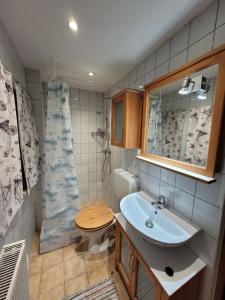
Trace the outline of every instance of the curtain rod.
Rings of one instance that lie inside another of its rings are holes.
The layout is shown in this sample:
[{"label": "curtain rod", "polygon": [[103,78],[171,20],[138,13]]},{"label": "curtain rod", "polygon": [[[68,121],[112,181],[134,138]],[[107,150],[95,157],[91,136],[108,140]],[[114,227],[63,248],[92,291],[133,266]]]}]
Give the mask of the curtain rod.
[{"label": "curtain rod", "polygon": [[[113,86],[98,83],[85,81],[83,80],[81,80],[74,78],[63,76],[57,75],[56,78],[59,77],[57,78],[61,78],[68,81],[72,81],[81,83],[86,84],[98,86],[101,86],[106,88],[110,88]],[[54,78],[49,79],[52,80],[54,80]],[[42,81],[45,82],[47,81]]]}]

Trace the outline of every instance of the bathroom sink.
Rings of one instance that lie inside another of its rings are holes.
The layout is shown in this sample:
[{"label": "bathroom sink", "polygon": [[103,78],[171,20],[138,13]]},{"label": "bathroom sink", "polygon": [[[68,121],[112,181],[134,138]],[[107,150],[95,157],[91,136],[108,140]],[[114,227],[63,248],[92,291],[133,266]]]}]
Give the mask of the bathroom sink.
[{"label": "bathroom sink", "polygon": [[176,247],[184,244],[187,242],[201,230],[201,229],[194,225],[186,221],[182,218],[176,214],[165,208],[158,209],[150,203],[156,200],[145,193],[141,191],[142,192],[136,192],[128,195],[123,198],[120,203],[120,207],[121,211],[125,218],[131,226],[135,228],[139,233],[143,235],[143,238],[147,241],[162,247]]}]

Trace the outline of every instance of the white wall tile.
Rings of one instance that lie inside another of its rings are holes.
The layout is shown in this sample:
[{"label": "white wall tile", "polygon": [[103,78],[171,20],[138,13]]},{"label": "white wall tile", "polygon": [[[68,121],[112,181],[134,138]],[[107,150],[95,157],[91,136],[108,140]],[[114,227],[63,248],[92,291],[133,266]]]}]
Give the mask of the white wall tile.
[{"label": "white wall tile", "polygon": [[188,61],[190,61],[198,57],[211,50],[213,46],[213,33],[210,34],[206,36],[202,39],[194,44],[189,48],[188,55]]},{"label": "white wall tile", "polygon": [[93,91],[89,91],[88,94],[88,98],[89,100],[93,100],[96,101],[97,99],[97,93]]},{"label": "white wall tile", "polygon": [[190,26],[188,23],[188,25],[181,29],[176,35],[172,37],[171,42],[171,48],[170,57],[172,57],[176,55],[184,50],[188,47],[189,35]]},{"label": "white wall tile", "polygon": [[215,31],[214,43],[213,48],[219,47],[220,46],[225,43],[225,24],[224,24]]},{"label": "white wall tile", "polygon": [[178,188],[183,190],[189,193],[194,194],[195,192],[196,185],[196,181],[190,178],[183,176],[179,174],[177,174],[176,177],[176,187],[178,187]]},{"label": "white wall tile", "polygon": [[155,70],[154,70],[146,74],[145,75],[145,84],[147,84],[151,82],[155,79]]},{"label": "white wall tile", "polygon": [[176,177],[175,173],[174,173],[170,171],[165,169],[161,169],[161,180],[169,184],[174,186],[175,184],[175,175]]},{"label": "white wall tile", "polygon": [[192,215],[194,203],[194,196],[190,194],[176,188],[175,190],[174,203],[174,209],[190,219],[192,218]]},{"label": "white wall tile", "polygon": [[146,74],[150,72],[154,69],[155,69],[156,65],[156,52],[154,52],[148,57],[147,58],[145,62],[145,74]]},{"label": "white wall tile", "polygon": [[86,90],[80,90],[80,99],[86,100],[85,99],[87,100],[88,98],[88,91]]},{"label": "white wall tile", "polygon": [[147,191],[152,195],[155,197],[158,197],[159,195],[159,186],[160,180],[158,178],[151,176],[149,176],[148,180],[148,184]]},{"label": "white wall tile", "polygon": [[170,49],[170,41],[167,41],[166,43],[162,45],[158,50],[157,48],[156,62],[156,66],[158,66],[167,61],[168,59],[169,61]]},{"label": "white wall tile", "polygon": [[198,198],[195,198],[195,201],[193,215],[193,222],[194,222],[198,225],[207,233],[216,239],[218,238],[220,223],[221,214],[221,210],[218,208]]},{"label": "white wall tile", "polygon": [[144,172],[141,171],[140,174],[140,190],[145,191],[147,191],[148,185],[148,175]]},{"label": "white wall tile", "polygon": [[217,27],[220,26],[225,23],[225,0],[219,0],[219,6],[217,20]]},{"label": "white wall tile", "polygon": [[160,178],[160,168],[157,166],[150,164],[148,166],[148,171],[149,175],[153,176],[154,177]]},{"label": "white wall tile", "polygon": [[188,51],[186,50],[178,54],[172,58],[170,59],[169,66],[169,71],[172,71],[180,67],[181,66],[185,65],[187,61],[187,57]]},{"label": "white wall tile", "polygon": [[169,61],[166,61],[168,62],[162,64],[158,67],[156,69],[155,79],[157,79],[162,76],[168,73],[169,69]]},{"label": "white wall tile", "polygon": [[174,196],[175,190],[174,186],[172,186],[162,181],[160,181],[160,189],[159,194],[164,196],[166,201],[166,206],[169,207],[173,207],[174,205]]},{"label": "white wall tile", "polygon": [[190,37],[190,45],[191,45],[205,36],[214,30],[215,26],[217,9],[217,1],[213,1],[215,2],[211,5],[198,16],[191,22]]},{"label": "white wall tile", "polygon": [[145,72],[145,61],[142,61],[137,67],[137,79],[139,79],[139,78],[144,76]]},{"label": "white wall tile", "polygon": [[197,182],[196,192],[196,196],[199,198],[200,198],[215,206],[221,207],[222,208],[224,203],[225,191],[225,175],[223,174],[216,174],[217,181],[214,183],[210,184],[206,184],[201,182]]},{"label": "white wall tile", "polygon": [[70,88],[70,98],[74,99],[75,97],[79,99],[80,95],[80,90],[76,88]]},{"label": "white wall tile", "polygon": [[128,88],[130,83],[130,74],[128,73],[124,78],[124,88]]},{"label": "white wall tile", "polygon": [[137,70],[135,67],[130,73],[130,83],[132,83],[136,82],[137,78]]}]

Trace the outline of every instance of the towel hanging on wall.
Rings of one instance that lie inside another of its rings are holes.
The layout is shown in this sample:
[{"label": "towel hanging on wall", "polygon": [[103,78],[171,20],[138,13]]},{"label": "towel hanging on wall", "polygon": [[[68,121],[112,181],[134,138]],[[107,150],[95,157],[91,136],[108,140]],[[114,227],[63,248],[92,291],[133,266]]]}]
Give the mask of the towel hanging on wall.
[{"label": "towel hanging on wall", "polygon": [[19,83],[15,83],[16,94],[18,111],[19,133],[20,139],[21,153],[24,167],[25,175],[27,186],[27,193],[29,194],[32,188],[36,185],[38,180],[38,176],[40,172],[40,162],[39,145],[37,135],[36,127],[34,121],[33,114],[32,116],[31,100],[28,94],[24,91],[22,89]]},{"label": "towel hanging on wall", "polygon": [[13,218],[22,204],[23,200],[23,191],[21,167],[21,162],[19,144],[17,121],[15,99],[13,91],[12,74],[4,70],[3,66],[0,61],[0,239],[2,238]]}]

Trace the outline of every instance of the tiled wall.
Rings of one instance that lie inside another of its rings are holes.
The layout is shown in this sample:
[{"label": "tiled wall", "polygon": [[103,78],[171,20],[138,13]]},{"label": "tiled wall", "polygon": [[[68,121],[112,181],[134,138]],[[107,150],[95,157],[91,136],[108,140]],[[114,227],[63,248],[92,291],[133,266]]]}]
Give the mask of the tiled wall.
[{"label": "tiled wall", "polygon": [[[137,151],[131,150],[126,150],[111,146],[112,154],[111,160],[112,164],[112,170],[119,167],[125,168],[140,177],[140,188],[156,196],[160,194],[165,195],[169,206],[201,227],[204,230],[189,244],[189,248],[207,263],[207,267],[205,277],[201,289],[201,299],[204,300],[210,299],[210,295],[212,288],[214,266],[217,248],[221,220],[221,216],[225,193],[225,164],[224,137],[221,137],[220,152],[221,154],[218,160],[217,182],[209,185],[197,181],[157,167],[147,163],[139,161],[135,158]],[[148,83],[210,50],[224,43],[225,43],[225,0],[215,1],[215,2],[167,41],[159,48],[152,53],[116,84],[108,93],[110,97],[126,87],[138,88],[138,86]],[[103,189],[105,198],[111,207],[115,207],[115,199],[113,189],[113,176],[109,176],[105,178]]]},{"label": "tiled wall", "polygon": [[[26,239],[28,252],[30,252],[32,238],[35,227],[34,201],[36,190],[34,189],[29,197],[25,197],[24,203],[13,220],[8,229],[4,237],[0,242],[0,250],[3,245],[23,239]],[[13,75],[14,80],[19,81],[24,88],[26,87],[25,72],[24,67],[16,50],[16,49],[3,24],[0,19],[0,60],[4,65]]]},{"label": "tiled wall", "polygon": [[76,164],[79,186],[79,191],[81,203],[85,205],[86,202],[102,198],[102,174],[103,152],[102,154],[103,146],[103,136],[96,136],[95,132],[104,130],[104,94],[79,89],[71,88],[70,93],[70,101],[72,124],[72,128],[74,140]]}]

